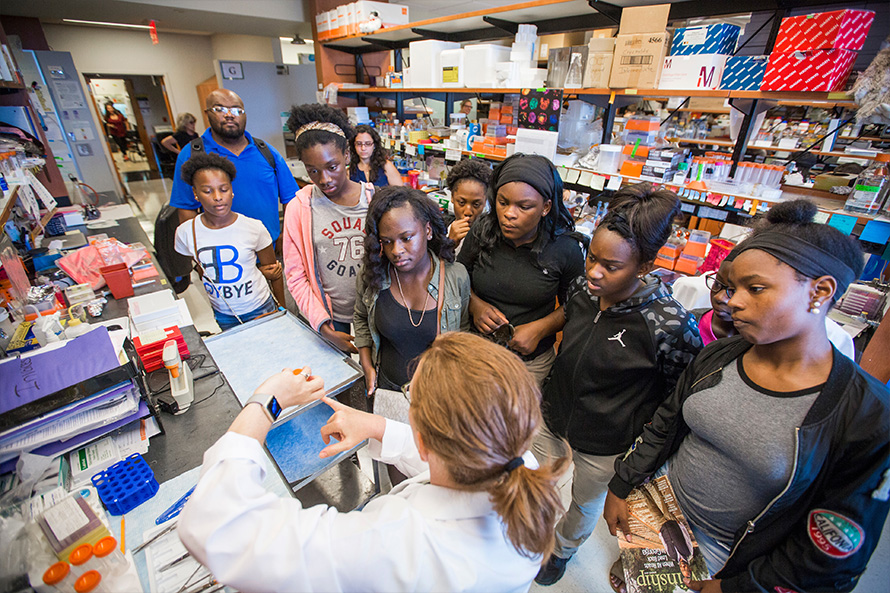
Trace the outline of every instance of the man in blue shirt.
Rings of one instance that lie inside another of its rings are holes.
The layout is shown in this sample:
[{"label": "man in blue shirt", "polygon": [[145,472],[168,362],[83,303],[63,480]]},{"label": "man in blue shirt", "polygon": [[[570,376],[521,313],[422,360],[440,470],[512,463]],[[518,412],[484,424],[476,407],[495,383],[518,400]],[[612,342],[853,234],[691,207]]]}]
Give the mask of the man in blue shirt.
[{"label": "man in blue shirt", "polygon": [[[246,131],[246,114],[242,100],[236,93],[226,89],[217,89],[208,95],[205,109],[211,127],[202,134],[204,150],[226,157],[236,166],[237,174],[232,184],[233,196],[232,210],[236,212],[261,221],[268,230],[276,246],[276,252],[280,252],[280,239],[281,229],[278,203],[287,204],[296,194],[298,187],[285,161],[273,147],[269,146],[275,165],[274,170],[260,151],[253,139]],[[170,202],[171,206],[178,208],[180,224],[197,216],[200,204],[193,194],[193,190],[180,176],[181,165],[192,155],[192,148],[190,144],[183,147],[177,159]]]}]

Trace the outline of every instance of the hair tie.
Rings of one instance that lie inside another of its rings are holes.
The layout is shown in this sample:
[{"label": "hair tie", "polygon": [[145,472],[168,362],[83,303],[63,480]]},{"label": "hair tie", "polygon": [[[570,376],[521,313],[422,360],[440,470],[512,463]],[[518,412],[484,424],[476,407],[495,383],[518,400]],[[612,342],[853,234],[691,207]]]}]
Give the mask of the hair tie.
[{"label": "hair tie", "polygon": [[521,457],[515,457],[506,464],[505,468],[505,472],[510,473],[519,467],[524,465],[524,459]]},{"label": "hair tie", "polygon": [[330,132],[345,138],[346,136],[342,129],[338,126],[329,122],[312,121],[300,127],[295,134],[295,139],[305,132],[312,130],[321,130]]}]

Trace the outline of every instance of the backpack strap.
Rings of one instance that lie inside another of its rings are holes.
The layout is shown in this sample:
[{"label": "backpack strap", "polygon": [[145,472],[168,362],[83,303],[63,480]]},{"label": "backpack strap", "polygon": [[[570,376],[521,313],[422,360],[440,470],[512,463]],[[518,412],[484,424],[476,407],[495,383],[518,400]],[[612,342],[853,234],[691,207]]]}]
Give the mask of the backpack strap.
[{"label": "backpack strap", "polygon": [[253,139],[256,146],[265,159],[276,174],[277,176],[277,169],[274,158],[269,147],[267,143],[261,139],[253,137]]}]

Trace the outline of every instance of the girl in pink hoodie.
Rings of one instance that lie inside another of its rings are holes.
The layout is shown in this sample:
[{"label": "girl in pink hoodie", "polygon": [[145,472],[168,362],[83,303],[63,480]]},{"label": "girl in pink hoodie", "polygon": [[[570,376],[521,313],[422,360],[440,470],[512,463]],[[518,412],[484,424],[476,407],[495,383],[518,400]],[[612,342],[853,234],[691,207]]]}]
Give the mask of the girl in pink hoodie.
[{"label": "girl in pink hoodie", "polygon": [[284,224],[284,260],[287,285],[300,311],[312,327],[343,352],[357,353],[350,330],[355,302],[355,281],[360,269],[363,255],[364,225],[369,201],[374,191],[374,185],[355,182],[349,179],[349,142],[354,132],[345,114],[338,109],[326,105],[308,104],[293,107],[287,125],[295,134],[297,155],[304,164],[313,183],[300,190],[286,208]]}]

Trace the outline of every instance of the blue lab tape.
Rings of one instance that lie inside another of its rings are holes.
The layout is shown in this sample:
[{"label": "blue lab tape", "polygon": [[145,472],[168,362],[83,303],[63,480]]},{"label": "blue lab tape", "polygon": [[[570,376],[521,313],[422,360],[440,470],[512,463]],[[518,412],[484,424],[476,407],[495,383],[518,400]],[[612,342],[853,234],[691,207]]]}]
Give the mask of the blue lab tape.
[{"label": "blue lab tape", "polygon": [[759,56],[731,56],[727,59],[720,88],[726,90],[759,90],[764,78],[769,56],[763,55]]},{"label": "blue lab tape", "polygon": [[740,26],[724,23],[706,26],[706,35],[703,43],[685,43],[686,36],[691,31],[702,27],[679,28],[675,30],[671,46],[670,55],[718,54],[731,55],[735,50],[740,31]]}]

